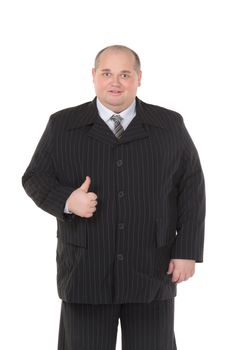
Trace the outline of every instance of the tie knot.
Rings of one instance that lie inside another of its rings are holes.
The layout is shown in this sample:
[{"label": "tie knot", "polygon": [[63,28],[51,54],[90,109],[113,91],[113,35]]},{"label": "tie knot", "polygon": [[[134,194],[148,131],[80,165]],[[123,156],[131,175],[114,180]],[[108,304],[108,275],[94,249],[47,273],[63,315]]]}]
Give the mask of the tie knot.
[{"label": "tie knot", "polygon": [[122,118],[123,119],[120,115],[116,114],[112,115],[110,119],[111,119],[115,122],[121,122]]}]

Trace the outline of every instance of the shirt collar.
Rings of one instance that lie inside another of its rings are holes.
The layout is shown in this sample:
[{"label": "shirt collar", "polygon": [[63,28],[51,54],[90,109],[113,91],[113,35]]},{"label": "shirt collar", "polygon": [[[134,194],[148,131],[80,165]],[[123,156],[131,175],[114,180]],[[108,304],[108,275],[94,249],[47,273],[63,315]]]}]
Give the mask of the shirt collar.
[{"label": "shirt collar", "polygon": [[[98,115],[97,102],[97,96],[95,96],[93,100],[80,105],[75,106],[68,109],[69,111],[70,117],[68,120],[66,127],[67,130],[71,130],[95,123]],[[168,120],[166,116],[168,111],[165,109],[158,106],[146,103],[141,100],[136,96],[136,112],[142,122],[143,123],[155,126],[156,127],[165,128],[169,127]]]},{"label": "shirt collar", "polygon": [[[112,115],[117,113],[115,113],[103,105],[97,97],[96,102],[97,108],[100,116],[106,123]],[[134,100],[130,106],[126,109],[123,111],[119,113],[123,119],[125,119],[131,116],[136,114],[136,101],[134,98]]]}]

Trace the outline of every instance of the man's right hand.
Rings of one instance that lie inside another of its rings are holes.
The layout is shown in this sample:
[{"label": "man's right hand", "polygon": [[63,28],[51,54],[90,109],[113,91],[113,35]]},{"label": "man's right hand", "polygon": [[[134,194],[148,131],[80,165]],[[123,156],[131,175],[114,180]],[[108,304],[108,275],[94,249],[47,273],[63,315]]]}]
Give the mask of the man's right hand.
[{"label": "man's right hand", "polygon": [[96,210],[97,200],[97,196],[96,194],[92,192],[88,192],[89,187],[91,182],[90,176],[86,176],[86,179],[84,183],[77,189],[71,193],[67,200],[68,209],[73,213],[81,217],[85,217],[88,218],[93,216],[93,212],[97,211]]}]

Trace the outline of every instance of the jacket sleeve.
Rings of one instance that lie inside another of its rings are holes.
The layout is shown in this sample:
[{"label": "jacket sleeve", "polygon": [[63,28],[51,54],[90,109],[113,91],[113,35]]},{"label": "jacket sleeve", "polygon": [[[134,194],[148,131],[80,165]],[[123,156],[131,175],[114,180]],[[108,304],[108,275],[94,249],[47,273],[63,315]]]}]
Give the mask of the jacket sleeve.
[{"label": "jacket sleeve", "polygon": [[75,189],[75,188],[65,185],[59,182],[56,176],[56,169],[51,150],[53,146],[53,127],[54,117],[52,114],[35,150],[30,162],[25,172],[22,177],[22,185],[27,194],[35,203],[38,207],[59,219],[63,221],[68,221],[73,220],[75,214],[68,214],[64,213],[64,209],[66,201],[69,196]]},{"label": "jacket sleeve", "polygon": [[180,116],[180,135],[182,143],[182,153],[180,165],[180,174],[177,186],[177,224],[176,228],[177,234],[172,250],[171,258],[182,259],[192,259],[198,262],[203,262],[204,236],[206,204],[205,193],[205,181],[198,153],[196,148],[185,126],[182,116]]}]

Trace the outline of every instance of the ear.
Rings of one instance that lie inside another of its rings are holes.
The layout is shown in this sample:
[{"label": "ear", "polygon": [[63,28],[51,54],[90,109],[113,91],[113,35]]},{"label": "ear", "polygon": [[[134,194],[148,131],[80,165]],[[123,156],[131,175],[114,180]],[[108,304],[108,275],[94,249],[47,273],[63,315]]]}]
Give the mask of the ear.
[{"label": "ear", "polygon": [[92,68],[92,74],[93,80],[94,82],[95,75],[96,73],[95,68]]},{"label": "ear", "polygon": [[142,71],[140,70],[138,74],[138,86],[142,86],[141,85]]}]

